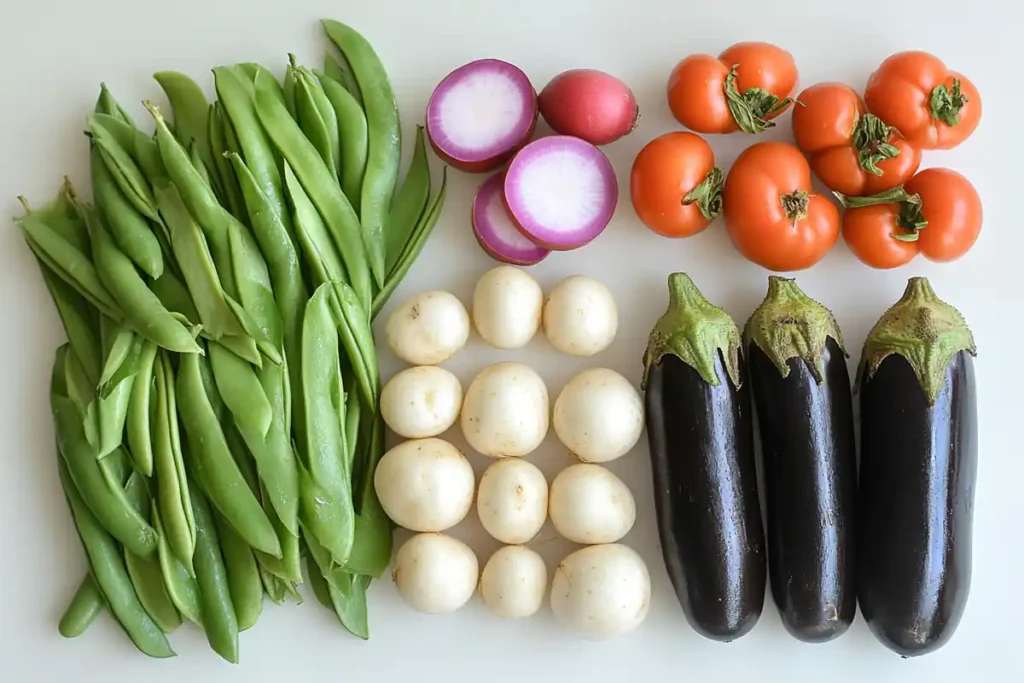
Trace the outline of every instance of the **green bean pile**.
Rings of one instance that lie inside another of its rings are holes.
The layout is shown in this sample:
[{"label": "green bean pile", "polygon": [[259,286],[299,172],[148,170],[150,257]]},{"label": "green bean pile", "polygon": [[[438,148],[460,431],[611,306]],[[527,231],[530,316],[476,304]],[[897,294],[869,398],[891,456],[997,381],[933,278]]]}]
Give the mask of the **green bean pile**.
[{"label": "green bean pile", "polygon": [[373,471],[384,450],[384,427],[377,407],[381,387],[371,323],[417,256],[438,219],[445,195],[445,174],[433,198],[423,130],[418,128],[410,169],[398,184],[401,142],[398,108],[386,73],[370,44],[353,29],[332,20],[322,24],[339,53],[314,72],[291,59],[282,82],[260,65],[248,63],[213,68],[216,101],[209,103],[201,87],[182,73],[162,72],[154,75],[171,105],[167,114],[146,101],[156,130],[144,133],[104,86],[87,124],[93,203],[83,200],[66,179],[57,198],[38,210],[28,205],[16,221],[37,261],[68,337],[55,354],[50,388],[60,480],[90,567],[58,627],[66,638],[80,635],[105,606],[139,650],[152,657],[174,656],[167,636],[187,620],[202,627],[213,650],[230,662],[238,662],[238,634],[257,623],[266,594],[278,605],[299,597],[303,561],[316,598],[355,636],[368,638],[366,588],[390,563],[393,530],[374,492]]}]

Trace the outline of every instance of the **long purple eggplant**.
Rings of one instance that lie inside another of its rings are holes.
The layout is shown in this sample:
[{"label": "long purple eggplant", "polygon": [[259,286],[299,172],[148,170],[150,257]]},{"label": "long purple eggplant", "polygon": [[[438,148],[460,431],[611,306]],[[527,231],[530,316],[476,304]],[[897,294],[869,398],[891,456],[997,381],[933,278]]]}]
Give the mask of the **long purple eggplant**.
[{"label": "long purple eggplant", "polygon": [[973,358],[977,352],[973,336],[960,312],[937,297],[926,278],[911,278],[902,298],[881,317],[866,339],[859,373],[861,422],[859,593],[860,608],[877,640],[905,658],[936,651],[950,640],[965,610],[971,582],[973,510],[978,451],[976,397]]},{"label": "long purple eggplant", "polygon": [[787,631],[804,642],[827,642],[845,633],[856,615],[856,592],[854,552],[857,473],[852,393],[842,336],[833,313],[801,291],[794,280],[771,275],[767,296],[745,325],[745,345],[761,443],[763,466],[770,585],[773,598]]},{"label": "long purple eggplant", "polygon": [[664,562],[687,620],[698,633],[713,640],[730,641],[749,633],[762,613],[766,587],[766,563],[756,477],[750,397],[744,373],[740,333],[730,316],[707,301],[687,275],[677,272],[669,277],[669,307],[652,330],[644,359],[646,422],[653,473],[657,520]]}]

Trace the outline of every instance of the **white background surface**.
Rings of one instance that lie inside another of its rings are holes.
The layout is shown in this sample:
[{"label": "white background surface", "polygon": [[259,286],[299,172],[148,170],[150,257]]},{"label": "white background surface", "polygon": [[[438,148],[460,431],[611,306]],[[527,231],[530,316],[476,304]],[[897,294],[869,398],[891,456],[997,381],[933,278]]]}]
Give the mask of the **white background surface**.
[{"label": "white background surface", "polygon": [[[482,366],[505,358],[526,361],[543,374],[553,397],[573,373],[593,363],[612,367],[638,383],[646,334],[666,304],[665,278],[673,270],[687,270],[710,299],[723,305],[741,324],[764,295],[767,273],[735,254],[720,224],[687,241],[669,241],[646,231],[634,216],[628,197],[628,173],[634,155],[655,135],[676,128],[665,103],[665,81],[677,60],[694,51],[716,53],[738,40],[769,40],[791,50],[800,69],[800,86],[837,79],[862,88],[871,70],[890,52],[913,48],[930,50],[973,79],[985,99],[984,119],[973,137],[955,151],[925,153],[924,166],[949,165],[973,180],[985,204],[985,225],[975,249],[954,265],[914,264],[885,274],[858,264],[841,242],[819,265],[797,277],[804,290],[834,309],[850,348],[853,369],[866,332],[914,274],[930,276],[938,294],[960,308],[977,335],[980,433],[973,586],[965,617],[951,643],[933,655],[905,662],[876,643],[860,618],[839,641],[804,646],[785,634],[769,596],[761,620],[751,634],[727,646],[702,639],[686,624],[664,571],[657,543],[645,441],[613,466],[638,498],[638,522],[625,540],[644,556],[651,570],[654,594],[650,618],[630,636],[598,644],[578,640],[556,627],[547,608],[528,621],[503,622],[491,617],[477,598],[459,613],[431,617],[415,613],[401,602],[388,579],[373,584],[370,595],[371,641],[350,638],[312,597],[303,606],[267,604],[258,626],[241,636],[241,666],[233,667],[216,658],[197,629],[186,626],[172,637],[178,658],[159,662],[140,656],[105,614],[78,640],[61,640],[55,623],[82,576],[85,562],[55,477],[47,392],[52,353],[64,337],[35,265],[14,226],[0,232],[3,381],[0,408],[0,681],[280,681],[293,675],[305,680],[388,681],[426,676],[437,681],[645,680],[906,681],[1010,680],[1018,676],[1024,625],[1022,596],[1020,406],[1020,250],[1024,248],[1021,215],[1020,23],[1023,17],[1018,3],[890,0],[876,5],[814,1],[780,10],[782,2],[572,1],[469,2],[181,0],[171,2],[6,0],[0,9],[0,62],[4,69],[0,111],[0,213],[15,216],[18,193],[41,205],[55,193],[64,172],[86,189],[87,150],[82,128],[103,79],[139,122],[148,121],[140,99],[163,100],[151,72],[166,69],[185,71],[212,93],[210,66],[254,60],[282,71],[289,51],[305,64],[317,65],[327,44],[316,21],[325,16],[348,22],[372,40],[391,76],[409,143],[434,84],[450,70],[473,58],[500,57],[520,65],[540,90],[553,75],[570,67],[597,67],[629,82],[642,106],[641,125],[632,135],[606,148],[623,188],[615,220],[598,241],[578,252],[554,255],[532,271],[546,290],[572,272],[593,275],[611,286],[621,309],[621,332],[610,350],[586,362],[559,357],[540,335],[524,350],[504,353],[486,349],[478,339],[447,365],[467,384]],[[437,232],[392,301],[427,288],[449,288],[468,304],[474,280],[491,265],[469,232],[470,199],[481,178],[454,172]],[[551,477],[569,461],[553,434],[532,459]],[[494,549],[472,514],[454,533],[470,541],[483,563]],[[719,165],[726,169],[751,137],[712,137]],[[537,544],[552,570],[569,548],[546,528]],[[788,112],[763,139],[791,139]],[[399,368],[391,353],[381,351],[385,377]],[[472,454],[478,474],[488,463]],[[456,427],[452,442],[465,446]]]}]

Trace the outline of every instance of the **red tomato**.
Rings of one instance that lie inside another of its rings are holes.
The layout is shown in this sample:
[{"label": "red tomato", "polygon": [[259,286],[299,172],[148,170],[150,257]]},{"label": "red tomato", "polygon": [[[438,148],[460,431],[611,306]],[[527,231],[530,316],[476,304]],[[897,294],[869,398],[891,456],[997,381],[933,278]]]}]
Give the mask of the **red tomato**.
[{"label": "red tomato", "polygon": [[843,236],[850,250],[864,263],[874,268],[889,269],[909,263],[918,253],[935,262],[949,262],[962,257],[976,242],[982,226],[982,207],[979,195],[971,183],[961,174],[946,168],[929,168],[915,175],[905,186],[871,197],[843,198],[848,207],[843,216]]},{"label": "red tomato", "polygon": [[865,93],[865,99],[868,110],[899,130],[906,140],[922,149],[949,149],[957,146],[973,133],[982,117],[982,103],[979,93],[971,81],[957,72],[949,71],[942,61],[929,53],[918,51],[907,51],[894,54],[887,58],[870,77]]},{"label": "red tomato", "polygon": [[667,237],[687,237],[704,230],[720,211],[723,174],[715,165],[714,154],[707,142],[696,134],[685,132],[671,132],[658,137],[647,144],[637,156],[632,166],[630,187],[633,206],[640,220],[654,232]]},{"label": "red tomato", "polygon": [[805,89],[797,98],[802,105],[794,108],[792,121],[795,143],[808,157],[815,174],[831,189],[853,196],[872,195],[903,184],[916,172],[920,164],[920,152],[901,137],[897,131],[874,115],[867,113],[864,103],[854,89],[841,83],[820,83]]},{"label": "red tomato", "polygon": [[716,57],[705,54],[694,54],[680,61],[670,75],[668,86],[669,105],[675,118],[687,128],[700,133],[730,133],[739,130],[750,133],[757,133],[775,125],[771,120],[783,112],[793,102],[789,98],[796,86],[798,74],[792,54],[774,45],[761,42],[744,42],[733,45]]},{"label": "red tomato", "polygon": [[762,142],[749,147],[737,158],[728,174],[723,191],[723,213],[728,233],[735,247],[749,260],[773,271],[795,271],[809,268],[819,261],[836,242],[839,234],[839,214],[837,209],[826,197],[812,193],[810,168],[806,159],[795,146],[779,142]]}]

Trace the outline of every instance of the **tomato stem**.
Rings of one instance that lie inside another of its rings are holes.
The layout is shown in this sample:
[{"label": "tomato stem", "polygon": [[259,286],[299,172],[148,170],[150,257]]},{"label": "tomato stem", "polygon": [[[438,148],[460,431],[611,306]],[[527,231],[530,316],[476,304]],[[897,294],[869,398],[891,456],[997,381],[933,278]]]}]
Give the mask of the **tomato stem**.
[{"label": "tomato stem", "polygon": [[852,143],[858,151],[858,157],[861,168],[880,177],[884,172],[876,165],[882,161],[893,158],[899,155],[899,149],[888,141],[895,130],[875,115],[869,113],[862,116],[855,125],[852,137]]},{"label": "tomato stem", "polygon": [[848,209],[885,204],[894,204],[898,205],[897,220],[897,227],[907,232],[890,234],[895,239],[905,242],[913,242],[919,239],[919,231],[927,227],[928,222],[923,212],[923,204],[919,194],[909,195],[903,187],[899,186],[871,196],[859,197],[850,197],[838,192],[833,192],[843,209]]},{"label": "tomato stem", "polygon": [[792,103],[799,102],[791,98],[781,98],[761,88],[751,88],[741,94],[735,83],[738,71],[738,64],[732,66],[726,77],[724,85],[724,91],[730,111],[740,130],[749,133],[759,133],[776,125],[775,121],[771,121],[767,118],[779,113]]},{"label": "tomato stem", "polygon": [[780,201],[788,219],[794,224],[806,218],[808,211],[810,194],[804,190],[798,189],[791,193],[780,196]]},{"label": "tomato stem", "polygon": [[709,221],[713,220],[720,214],[722,207],[722,190],[724,179],[724,175],[720,168],[716,167],[707,173],[703,181],[683,197],[682,204],[687,205],[696,203],[703,217]]},{"label": "tomato stem", "polygon": [[931,93],[930,108],[932,117],[943,122],[949,126],[956,126],[960,122],[959,111],[968,102],[968,98],[961,93],[961,82],[957,79],[953,79],[951,91],[943,84],[936,86]]}]

